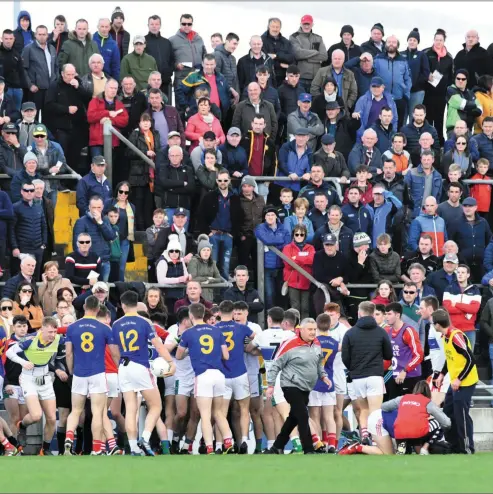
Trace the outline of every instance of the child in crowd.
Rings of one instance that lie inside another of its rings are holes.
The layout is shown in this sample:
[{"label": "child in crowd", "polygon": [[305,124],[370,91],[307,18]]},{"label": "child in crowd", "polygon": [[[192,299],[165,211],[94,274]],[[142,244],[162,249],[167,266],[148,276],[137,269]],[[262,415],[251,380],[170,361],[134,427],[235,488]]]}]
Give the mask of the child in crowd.
[{"label": "child in crowd", "polygon": [[[372,176],[368,169],[367,165],[360,165],[356,170],[356,182],[351,183],[355,185],[360,189],[362,193],[360,199],[360,201],[364,206],[373,201],[373,197],[372,192],[373,187],[369,180],[373,177]],[[348,204],[348,196],[349,186],[344,193],[344,197],[343,204]]]},{"label": "child in crowd", "polygon": [[401,272],[400,255],[393,251],[391,244],[391,238],[388,234],[384,233],[377,237],[377,248],[369,255],[370,265],[370,270],[374,283],[378,283],[381,279],[386,279],[393,283],[400,283]]},{"label": "child in crowd", "polygon": [[120,260],[122,253],[120,244],[119,229],[118,223],[119,219],[119,211],[117,207],[111,207],[108,211],[107,216],[110,223],[113,229],[116,233],[116,238],[110,242],[111,251],[110,256],[110,271],[109,280],[110,282],[119,281],[125,281],[119,279],[119,268]]},{"label": "child in crowd", "polygon": [[459,164],[451,164],[448,171],[448,178],[443,180],[442,194],[440,202],[445,202],[448,198],[447,192],[449,184],[453,182],[457,182],[461,185],[463,190],[461,198],[462,200],[470,196],[470,191],[468,185],[464,183],[461,179],[462,175],[462,170]]},{"label": "child in crowd", "polygon": [[[488,184],[473,184],[470,188],[470,193],[471,197],[475,198],[477,202],[477,212],[483,217],[487,218],[489,210],[490,210],[492,186]],[[488,180],[491,178],[486,175],[489,169],[489,161],[484,158],[480,158],[476,164],[476,168],[477,172],[471,176],[471,180]]]},{"label": "child in crowd", "polygon": [[292,232],[295,226],[299,225],[303,225],[307,228],[306,242],[311,243],[313,239],[314,235],[314,231],[313,224],[307,216],[309,208],[309,203],[306,198],[302,197],[303,198],[297,198],[294,202],[294,207],[295,215],[290,216],[284,220],[284,226],[289,232],[292,237]]},{"label": "child in crowd", "polygon": [[389,280],[383,279],[378,283],[374,296],[371,301],[375,304],[381,304],[385,306],[392,302],[398,301],[397,300],[396,294],[392,284]]},{"label": "child in crowd", "polygon": [[277,215],[282,224],[286,218],[295,214],[293,206],[293,193],[291,189],[287,188],[282,188],[280,194],[280,198],[281,204],[277,211]]},{"label": "child in crowd", "polygon": [[153,225],[146,229],[147,251],[148,279],[149,283],[157,283],[156,270],[155,263],[153,262],[154,256],[153,249],[160,231],[168,227],[168,219],[164,209],[158,208],[153,213]]}]

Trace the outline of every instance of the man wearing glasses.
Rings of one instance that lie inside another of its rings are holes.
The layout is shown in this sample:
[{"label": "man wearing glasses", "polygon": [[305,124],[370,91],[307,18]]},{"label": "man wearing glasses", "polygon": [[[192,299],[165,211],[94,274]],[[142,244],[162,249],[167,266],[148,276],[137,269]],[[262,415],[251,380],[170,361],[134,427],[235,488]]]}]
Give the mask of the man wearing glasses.
[{"label": "man wearing glasses", "polygon": [[3,297],[6,298],[13,299],[16,292],[17,287],[22,283],[29,283],[32,285],[34,292],[32,293],[36,293],[36,286],[34,277],[33,277],[37,263],[33,255],[27,254],[26,253],[20,261],[20,272],[14,276],[9,279],[6,283],[3,290]]}]

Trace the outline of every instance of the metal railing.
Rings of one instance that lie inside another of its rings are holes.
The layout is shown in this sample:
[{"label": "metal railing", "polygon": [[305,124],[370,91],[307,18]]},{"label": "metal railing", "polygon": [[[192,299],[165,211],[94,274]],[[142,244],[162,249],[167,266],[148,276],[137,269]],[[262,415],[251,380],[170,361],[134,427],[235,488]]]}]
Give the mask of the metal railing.
[{"label": "metal railing", "polygon": [[[186,288],[187,284],[164,284],[154,283],[142,282],[147,289],[152,287],[157,288],[171,289],[180,288]],[[219,283],[206,284],[200,283],[201,286],[207,288],[228,288],[234,285],[228,281],[223,282]],[[115,286],[117,285],[113,282],[104,282],[111,288],[117,287]],[[36,282],[36,286],[41,286],[45,284],[44,282]],[[0,282],[0,287],[4,286],[6,285],[6,281]],[[73,284],[72,286],[77,288],[81,288],[81,285]],[[134,282],[120,282],[123,283],[132,283]],[[140,282],[135,282],[136,283]]]}]

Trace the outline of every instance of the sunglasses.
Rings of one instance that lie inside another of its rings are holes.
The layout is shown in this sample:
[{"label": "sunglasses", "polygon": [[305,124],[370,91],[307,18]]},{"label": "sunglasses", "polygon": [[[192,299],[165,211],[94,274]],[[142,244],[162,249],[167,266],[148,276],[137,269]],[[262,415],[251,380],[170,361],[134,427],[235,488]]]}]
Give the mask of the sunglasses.
[{"label": "sunglasses", "polygon": [[228,180],[223,180],[217,179],[217,182],[220,183],[227,183],[230,181]]},{"label": "sunglasses", "polygon": [[38,139],[42,139],[46,137],[45,135],[33,135],[33,138]]},{"label": "sunglasses", "polygon": [[403,293],[406,294],[416,294],[416,291],[409,291],[403,290]]},{"label": "sunglasses", "polygon": [[0,308],[2,309],[0,310],[5,311],[7,310],[12,311],[13,309],[13,307],[11,306],[4,306]]},{"label": "sunglasses", "polygon": [[89,241],[78,241],[79,244],[91,244],[91,240],[87,240]]},{"label": "sunglasses", "polygon": [[34,291],[31,289],[21,289],[21,292],[24,293],[31,293]]},{"label": "sunglasses", "polygon": [[23,187],[22,191],[24,191],[26,193],[34,193],[35,191],[35,189],[24,189]]},{"label": "sunglasses", "polygon": [[179,250],[170,250],[167,252],[172,253],[181,253],[181,251]]},{"label": "sunglasses", "polygon": [[295,232],[294,237],[305,237],[305,234],[300,233],[296,233]]},{"label": "sunglasses", "polygon": [[129,191],[127,190],[128,191],[124,190],[118,190],[118,193],[121,194],[125,195],[129,195]]},{"label": "sunglasses", "polygon": [[181,25],[184,26],[191,26],[194,24],[192,23],[186,23],[182,22]]},{"label": "sunglasses", "polygon": [[468,78],[464,78],[456,77],[456,80],[461,81],[466,81],[467,79]]}]

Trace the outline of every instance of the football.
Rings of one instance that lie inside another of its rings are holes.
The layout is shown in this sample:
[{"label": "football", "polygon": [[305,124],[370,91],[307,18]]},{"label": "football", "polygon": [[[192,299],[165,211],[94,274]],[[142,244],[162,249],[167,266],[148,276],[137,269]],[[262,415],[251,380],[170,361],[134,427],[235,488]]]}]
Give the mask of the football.
[{"label": "football", "polygon": [[157,377],[161,377],[167,373],[169,372],[171,366],[170,365],[166,360],[161,357],[157,358],[151,362],[150,367],[153,374]]}]

